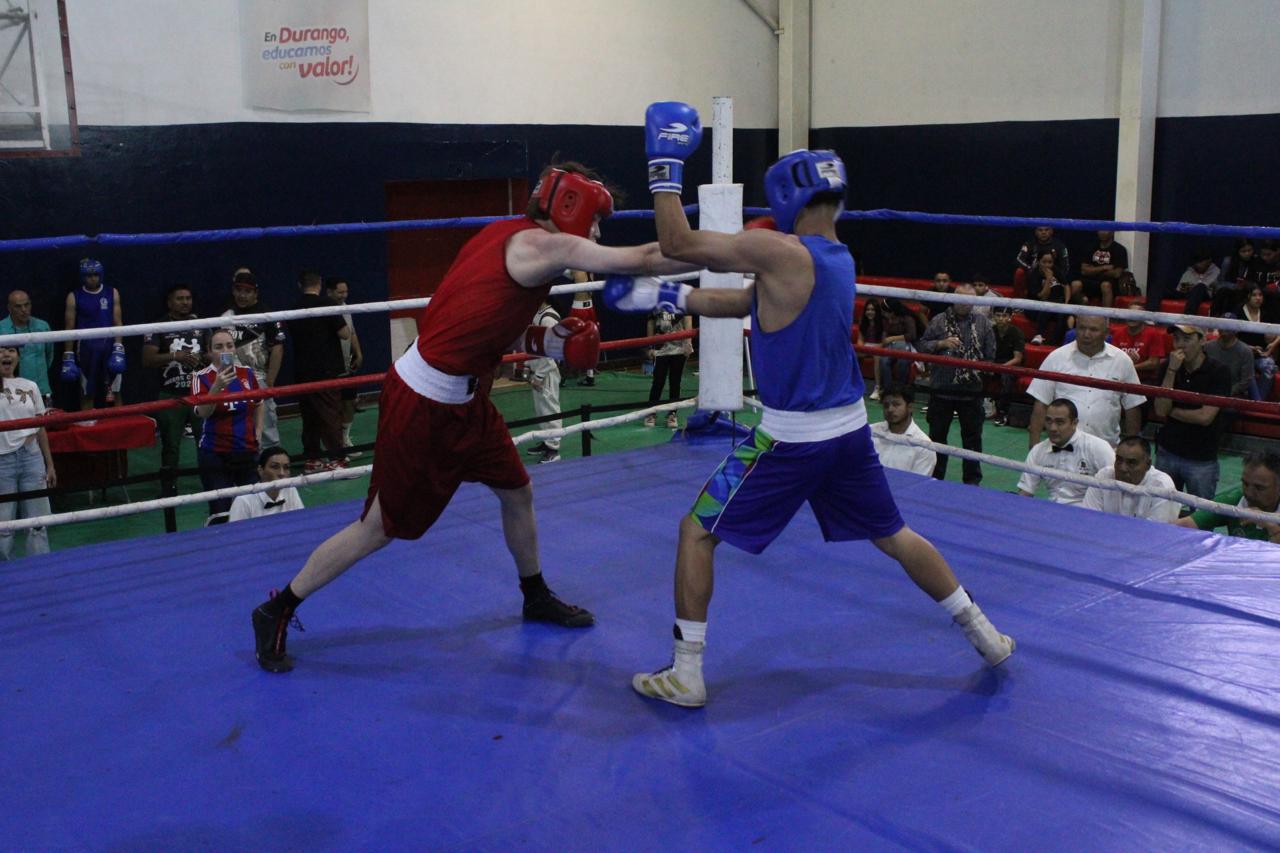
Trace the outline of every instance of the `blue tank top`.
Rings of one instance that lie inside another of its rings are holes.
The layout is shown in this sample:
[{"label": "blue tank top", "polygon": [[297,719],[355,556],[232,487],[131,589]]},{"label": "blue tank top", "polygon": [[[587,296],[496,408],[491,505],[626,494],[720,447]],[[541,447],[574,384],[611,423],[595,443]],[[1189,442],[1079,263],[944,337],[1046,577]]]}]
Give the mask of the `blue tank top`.
[{"label": "blue tank top", "polygon": [[815,411],[850,405],[862,399],[864,387],[851,342],[855,294],[855,271],[852,257],[846,245],[819,236],[807,235],[800,238],[814,261],[815,283],[807,304],[788,326],[773,332],[762,331],[758,316],[758,303],[752,303],[751,361],[762,403],[771,409],[787,411]]},{"label": "blue tank top", "polygon": [[[87,293],[82,285],[74,291],[76,305],[76,329],[109,327],[114,325],[113,314],[113,290],[104,284],[97,293]],[[114,341],[110,338],[84,340],[80,342],[81,347],[110,349]]]}]

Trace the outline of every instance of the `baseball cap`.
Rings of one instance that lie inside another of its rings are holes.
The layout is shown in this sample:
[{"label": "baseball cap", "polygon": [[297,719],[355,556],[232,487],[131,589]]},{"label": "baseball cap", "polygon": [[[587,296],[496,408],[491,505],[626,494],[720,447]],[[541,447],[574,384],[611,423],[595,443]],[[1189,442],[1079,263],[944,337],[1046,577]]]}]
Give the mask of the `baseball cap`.
[{"label": "baseball cap", "polygon": [[256,280],[252,272],[247,268],[238,268],[233,277],[233,285],[238,284],[244,284],[257,288]]},{"label": "baseball cap", "polygon": [[1203,328],[1188,324],[1173,324],[1170,328],[1171,331],[1178,331],[1187,334],[1197,334],[1203,337],[1205,333]]}]

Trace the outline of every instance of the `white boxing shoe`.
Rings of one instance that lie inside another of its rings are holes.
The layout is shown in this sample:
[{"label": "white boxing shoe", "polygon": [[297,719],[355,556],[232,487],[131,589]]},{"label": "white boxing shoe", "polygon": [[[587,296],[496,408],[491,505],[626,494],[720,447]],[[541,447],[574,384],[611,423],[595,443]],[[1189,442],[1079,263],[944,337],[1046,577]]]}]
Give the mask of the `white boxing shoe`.
[{"label": "white boxing shoe", "polygon": [[998,632],[976,603],[972,603],[953,619],[963,629],[966,637],[989,665],[994,667],[1004,662],[1012,653],[1016,647],[1015,639]]},{"label": "white boxing shoe", "polygon": [[702,675],[701,666],[704,643],[676,640],[672,664],[656,672],[635,674],[632,681],[633,689],[645,697],[657,699],[680,706],[693,708],[705,706],[707,699],[706,689]]}]

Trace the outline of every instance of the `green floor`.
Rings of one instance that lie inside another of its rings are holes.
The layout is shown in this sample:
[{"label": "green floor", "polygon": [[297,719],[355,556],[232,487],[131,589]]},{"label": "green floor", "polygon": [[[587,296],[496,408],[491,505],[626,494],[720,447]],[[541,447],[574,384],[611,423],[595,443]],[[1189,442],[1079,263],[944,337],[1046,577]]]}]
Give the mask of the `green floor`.
[{"label": "green floor", "polygon": [[[50,529],[51,547],[57,549],[164,532],[163,513],[154,511],[125,517],[77,523]],[[573,411],[585,403],[601,406],[646,400],[651,379],[637,372],[599,372],[595,387],[581,387],[571,380],[562,387],[561,404],[564,411]],[[637,423],[594,432],[592,454],[600,454],[653,445],[670,440],[671,431],[661,427],[647,428]],[[1027,452],[1027,431],[988,424],[984,428],[983,451],[1010,459],[1024,460]],[[301,494],[306,505],[315,505],[364,497],[367,478],[309,486]],[[533,417],[531,392],[525,384],[496,390],[494,400],[509,422]],[[158,497],[158,485],[146,484],[107,490],[105,504],[147,500]],[[1015,471],[984,465],[983,487],[1013,492],[1019,476]],[[356,414],[352,432],[354,443],[372,443],[377,421],[377,409],[372,407]],[[129,453],[130,475],[154,471],[159,468],[159,445]],[[205,504],[178,508],[177,517],[179,530],[202,526],[208,513]],[[53,507],[58,512],[104,505],[103,495],[81,495],[59,499]],[[292,417],[280,420],[281,443],[292,451],[300,451],[300,419]],[[1223,454],[1220,481],[1224,486],[1239,482],[1240,456]],[[581,456],[581,440],[575,435],[564,440],[560,451],[563,459]],[[194,441],[183,445],[181,467],[196,466]],[[199,478],[190,476],[180,481],[180,494],[201,491]],[[953,459],[948,467],[947,480],[961,480],[961,461]],[[685,373],[684,396],[695,395],[697,376]],[[759,420],[751,409],[739,414],[742,422],[752,426]],[[867,401],[871,421],[882,419],[879,404]],[[948,443],[960,445],[958,425],[953,425]],[[353,466],[371,463],[371,452],[352,460]],[[917,408],[916,420],[927,433],[926,417]],[[690,412],[680,412],[681,425]],[[517,435],[534,427],[514,430]]]}]

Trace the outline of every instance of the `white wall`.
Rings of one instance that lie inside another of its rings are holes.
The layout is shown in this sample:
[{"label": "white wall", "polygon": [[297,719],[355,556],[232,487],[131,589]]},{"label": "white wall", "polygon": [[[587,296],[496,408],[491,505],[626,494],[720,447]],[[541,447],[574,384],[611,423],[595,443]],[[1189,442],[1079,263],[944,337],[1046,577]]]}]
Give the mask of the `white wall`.
[{"label": "white wall", "polygon": [[371,114],[312,113],[297,114],[247,108],[242,105],[238,0],[204,0],[176,3],[169,0],[69,0],[68,11],[80,124],[92,125],[138,125],[262,121],[361,121],[478,124],[499,123],[638,125],[648,102],[663,99],[687,100],[709,113],[713,95],[732,95],[735,100],[735,120],[739,127],[776,127],[776,38],[740,0],[369,0],[372,101]]},{"label": "white wall", "polygon": [[[813,0],[813,127],[906,125],[1118,117],[1120,39],[1124,0]],[[1164,0],[1158,115],[1179,116],[1280,113],[1280,62],[1276,58],[1280,0]]]}]

